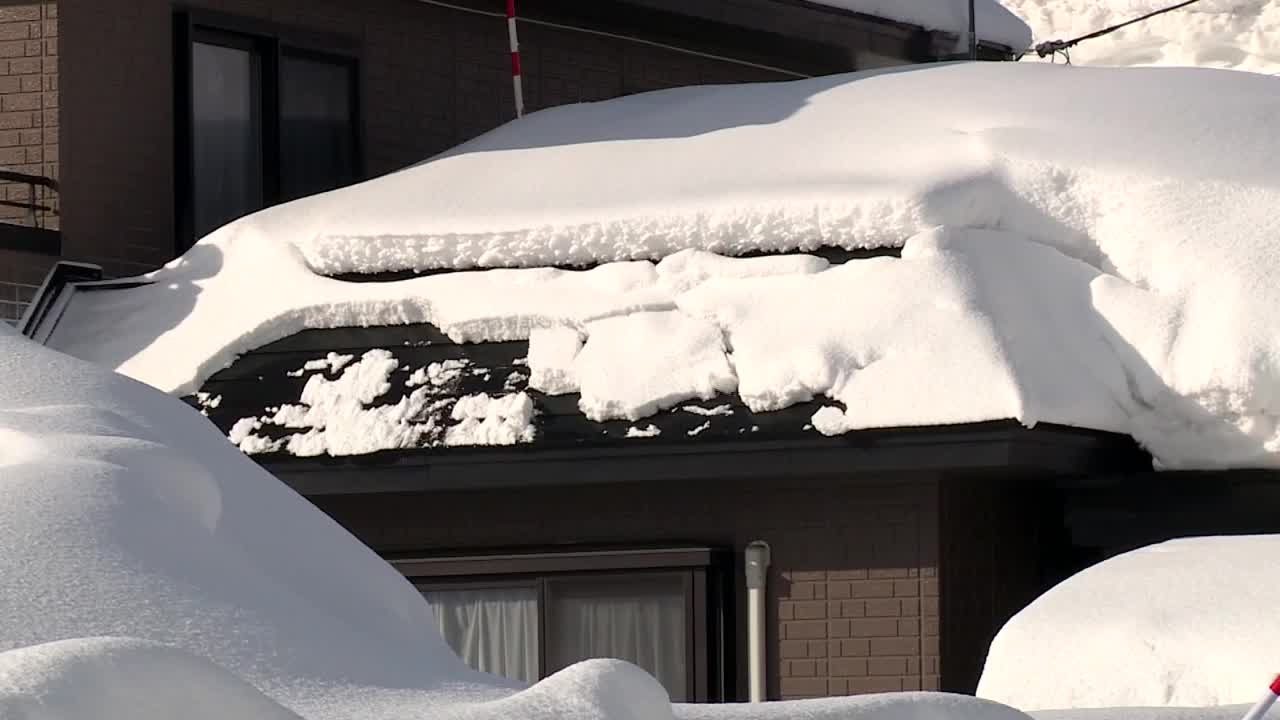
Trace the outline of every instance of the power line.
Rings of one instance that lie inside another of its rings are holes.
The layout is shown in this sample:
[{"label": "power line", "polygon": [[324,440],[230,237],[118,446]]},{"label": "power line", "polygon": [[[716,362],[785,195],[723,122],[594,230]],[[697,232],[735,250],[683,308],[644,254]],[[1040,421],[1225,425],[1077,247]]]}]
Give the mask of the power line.
[{"label": "power line", "polygon": [[1101,29],[1067,41],[1055,40],[1041,43],[1032,48],[1041,59],[1047,56],[1060,54],[1065,57],[1068,64],[1070,63],[1070,49],[1083,41],[1101,37],[1126,27],[1149,19],[1156,16],[1186,7],[1195,3],[1200,0],[1185,0],[1177,4],[1151,12],[1143,16]]},{"label": "power line", "polygon": [[[662,43],[631,36],[541,20],[522,16],[518,22],[527,25],[533,25],[621,40],[690,55],[768,71],[800,79],[813,77],[811,75],[773,66]],[[470,14],[498,18],[505,18],[505,13],[482,10],[441,0],[416,0],[419,2]]]}]

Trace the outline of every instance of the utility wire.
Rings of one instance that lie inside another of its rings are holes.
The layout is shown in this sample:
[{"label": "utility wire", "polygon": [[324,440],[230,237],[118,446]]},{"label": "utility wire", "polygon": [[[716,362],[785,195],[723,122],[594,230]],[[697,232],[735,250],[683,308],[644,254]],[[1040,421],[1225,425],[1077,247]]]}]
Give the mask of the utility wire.
[{"label": "utility wire", "polygon": [[1083,41],[1101,37],[1126,27],[1149,19],[1156,16],[1186,7],[1195,3],[1200,0],[1185,0],[1177,4],[1151,12],[1147,14],[1067,41],[1057,40],[1049,41],[1038,44],[1033,49],[1041,59],[1052,54],[1056,57],[1059,53],[1064,56],[1068,64],[1070,64],[1070,49]]},{"label": "utility wire", "polygon": [[[525,17],[520,17],[519,22],[526,25],[534,25],[627,41],[638,44],[665,49],[680,53],[768,71],[796,78],[810,78],[812,75],[777,67],[710,53],[697,51],[686,48],[648,40],[636,37]],[[416,0],[422,3],[476,15],[498,18],[505,18],[505,13],[488,11],[440,0]]]}]

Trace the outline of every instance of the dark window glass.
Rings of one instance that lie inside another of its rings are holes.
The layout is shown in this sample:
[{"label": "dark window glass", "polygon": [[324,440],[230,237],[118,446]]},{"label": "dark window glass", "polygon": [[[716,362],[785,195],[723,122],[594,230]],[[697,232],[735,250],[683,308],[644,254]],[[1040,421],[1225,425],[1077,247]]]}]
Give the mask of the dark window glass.
[{"label": "dark window glass", "polygon": [[350,184],[356,179],[356,147],[354,87],[354,67],[353,63],[302,55],[286,54],[281,58],[280,83],[280,184],[282,200],[288,200]]},{"label": "dark window glass", "polygon": [[259,61],[252,49],[196,42],[192,53],[193,169],[194,178],[193,223],[197,238],[238,217],[258,209],[263,206],[260,97],[258,91]]},{"label": "dark window glass", "polygon": [[553,672],[579,661],[592,658],[615,658],[628,661],[646,670],[661,682],[674,702],[688,701],[689,620],[686,601],[686,588],[683,575],[664,574],[618,577],[572,577],[548,581],[547,649],[548,669]]}]

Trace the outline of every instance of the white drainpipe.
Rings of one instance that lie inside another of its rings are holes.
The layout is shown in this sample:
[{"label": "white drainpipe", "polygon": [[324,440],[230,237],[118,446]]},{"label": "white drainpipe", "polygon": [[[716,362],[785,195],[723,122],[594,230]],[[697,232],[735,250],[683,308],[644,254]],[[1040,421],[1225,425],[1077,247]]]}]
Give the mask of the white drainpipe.
[{"label": "white drainpipe", "polygon": [[745,573],[748,608],[748,623],[747,634],[749,701],[755,703],[764,701],[766,692],[766,640],[767,632],[765,607],[768,569],[770,565],[770,547],[765,541],[754,541],[747,546],[745,552]]}]

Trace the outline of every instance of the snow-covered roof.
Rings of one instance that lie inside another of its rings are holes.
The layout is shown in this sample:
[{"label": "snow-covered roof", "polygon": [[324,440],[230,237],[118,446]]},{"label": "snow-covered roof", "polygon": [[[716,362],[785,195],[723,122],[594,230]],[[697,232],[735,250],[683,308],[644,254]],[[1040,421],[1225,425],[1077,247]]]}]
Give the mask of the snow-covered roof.
[{"label": "snow-covered roof", "polygon": [[[1196,3],[1127,27],[1112,34],[1086,41],[1070,51],[1075,64],[1131,66],[1139,65],[1192,66],[1236,69],[1273,75],[1280,74],[1280,0],[1201,0]],[[1068,40],[1131,20],[1175,4],[1164,0],[1003,0],[1004,4],[1032,26],[1036,43],[1054,40]]]},{"label": "snow-covered roof", "polygon": [[[969,5],[967,0],[809,0],[817,4],[839,8],[920,26],[926,29],[958,34],[967,42],[969,23]],[[1002,4],[1001,0],[976,0],[974,4],[976,29],[979,39],[1006,46],[1017,52],[1029,49],[1032,37],[1031,27]]]},{"label": "snow-covered roof", "polygon": [[[585,341],[571,365],[588,417],[633,417],[710,392],[736,392],[753,411],[773,410],[816,397],[828,399],[811,423],[822,432],[1014,418],[1125,433],[1140,439],[1166,467],[1280,465],[1280,367],[1276,235],[1279,81],[1261,76],[1203,70],[1113,70],[995,63],[933,66],[773,84],[678,89],[538,112],[419,165],[365,183],[263,211],[210,234],[140,288],[78,294],[49,342],[174,393],[187,394],[241,353],[307,328],[432,322],[457,342],[527,339],[535,329],[570,327]],[[806,251],[822,246],[857,248],[904,246],[901,256],[828,266],[813,256],[732,259],[714,254]],[[442,274],[389,283],[346,283],[327,274],[499,267],[524,268]],[[583,273],[532,266],[604,263]]]}]

